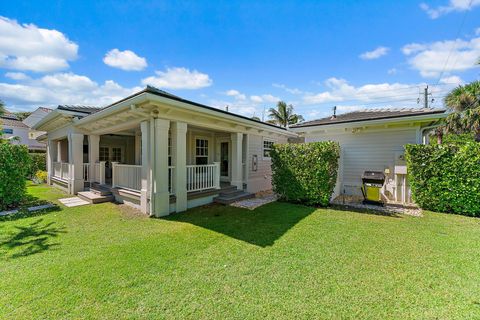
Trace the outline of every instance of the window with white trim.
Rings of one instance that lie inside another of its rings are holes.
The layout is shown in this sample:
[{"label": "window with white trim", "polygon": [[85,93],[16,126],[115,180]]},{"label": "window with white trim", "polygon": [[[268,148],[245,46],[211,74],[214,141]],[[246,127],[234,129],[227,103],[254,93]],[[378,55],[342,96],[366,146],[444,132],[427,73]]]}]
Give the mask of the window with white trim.
[{"label": "window with white trim", "polygon": [[113,147],[112,150],[112,162],[121,162],[122,160],[122,149],[119,147]]},{"label": "window with white trim", "polygon": [[208,139],[198,138],[195,141],[196,145],[195,152],[195,164],[198,165],[204,165],[208,164]]},{"label": "window with white trim", "polygon": [[109,161],[109,148],[107,147],[102,147],[102,145],[99,149],[99,161]]},{"label": "window with white trim", "polygon": [[263,158],[266,159],[270,159],[270,152],[275,141],[271,140],[264,139],[263,142]]}]

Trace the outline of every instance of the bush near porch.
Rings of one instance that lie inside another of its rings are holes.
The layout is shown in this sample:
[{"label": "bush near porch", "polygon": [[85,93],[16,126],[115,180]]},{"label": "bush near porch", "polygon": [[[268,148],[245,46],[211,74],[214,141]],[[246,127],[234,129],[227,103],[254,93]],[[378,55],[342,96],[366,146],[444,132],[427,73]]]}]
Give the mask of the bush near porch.
[{"label": "bush near porch", "polygon": [[31,179],[35,177],[37,172],[40,171],[45,171],[47,170],[46,165],[46,153],[29,153],[29,157],[31,158],[31,165],[30,165],[27,173],[27,177]]},{"label": "bush near porch", "polygon": [[473,216],[480,216],[480,142],[464,142],[458,143],[435,145],[406,145],[406,157],[409,175],[409,181],[412,192],[412,196],[416,203],[424,209]]},{"label": "bush near porch", "polygon": [[274,191],[279,195],[280,199],[288,202],[301,203],[308,205],[314,205],[327,206],[334,189],[336,183],[340,150],[338,143],[330,141],[324,142],[316,142],[301,144],[294,144],[274,145],[270,154],[272,161],[272,183]]},{"label": "bush near porch", "polygon": [[24,198],[26,191],[26,182],[25,178],[30,165],[31,160],[28,154],[28,148],[24,145],[14,145],[7,143],[0,143],[0,210],[4,210],[18,205]]}]

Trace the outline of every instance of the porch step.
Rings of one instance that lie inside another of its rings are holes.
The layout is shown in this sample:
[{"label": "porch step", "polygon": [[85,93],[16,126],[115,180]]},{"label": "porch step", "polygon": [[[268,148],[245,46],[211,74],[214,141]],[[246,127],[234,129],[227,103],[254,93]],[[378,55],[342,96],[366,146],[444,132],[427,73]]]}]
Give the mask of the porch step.
[{"label": "porch step", "polygon": [[235,186],[230,186],[232,187],[222,188],[222,189],[218,196],[214,198],[214,202],[226,205],[242,200],[243,200],[255,197],[255,195],[251,193],[246,192],[242,190],[238,190]]},{"label": "porch step", "polygon": [[103,196],[107,196],[112,195],[111,189],[108,186],[102,185],[98,183],[92,183],[90,186],[90,191],[96,194]]},{"label": "porch step", "polygon": [[94,204],[106,202],[110,202],[114,200],[114,196],[110,194],[111,195],[101,195],[91,191],[84,191],[82,192],[78,192],[77,196],[82,199],[89,202],[89,203]]}]

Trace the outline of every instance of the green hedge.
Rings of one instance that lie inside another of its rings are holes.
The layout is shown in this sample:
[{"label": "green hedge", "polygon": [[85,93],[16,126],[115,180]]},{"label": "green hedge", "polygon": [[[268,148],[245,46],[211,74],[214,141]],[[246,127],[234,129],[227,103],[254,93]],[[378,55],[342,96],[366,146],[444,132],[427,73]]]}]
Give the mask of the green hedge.
[{"label": "green hedge", "polygon": [[0,210],[4,210],[16,206],[24,198],[26,190],[26,182],[25,177],[29,169],[31,160],[29,156],[27,147],[23,145],[12,145],[8,143],[0,143]]},{"label": "green hedge", "polygon": [[31,160],[30,162],[31,164],[28,169],[27,176],[29,178],[34,178],[37,172],[37,171],[41,170],[42,171],[46,171],[46,153],[29,153]]},{"label": "green hedge", "polygon": [[309,205],[314,205],[327,206],[334,189],[336,182],[340,149],[339,145],[335,142],[328,141],[326,142],[317,142],[301,144],[292,144],[274,145],[270,154],[272,161],[272,183],[274,192],[278,194],[281,200]]},{"label": "green hedge", "polygon": [[480,143],[472,142],[464,142],[455,144],[429,145],[406,145],[406,157],[409,175],[409,181],[412,192],[412,197],[419,206],[425,209],[441,212],[454,213],[473,216],[480,216]]}]

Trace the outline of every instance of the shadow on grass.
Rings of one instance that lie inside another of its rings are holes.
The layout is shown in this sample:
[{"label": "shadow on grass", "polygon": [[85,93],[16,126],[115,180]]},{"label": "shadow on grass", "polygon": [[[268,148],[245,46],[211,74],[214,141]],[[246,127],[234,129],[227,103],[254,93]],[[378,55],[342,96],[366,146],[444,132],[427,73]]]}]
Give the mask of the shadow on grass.
[{"label": "shadow on grass", "polygon": [[402,218],[402,215],[398,214],[398,213],[386,211],[382,211],[380,207],[378,210],[375,210],[367,208],[361,208],[352,206],[335,204],[330,206],[331,209],[339,211],[357,212],[358,213],[374,215],[390,217],[397,218]]},{"label": "shadow on grass", "polygon": [[0,243],[0,249],[5,249],[7,256],[9,252],[13,252],[8,258],[17,258],[31,255],[45,251],[59,245],[58,243],[53,243],[51,240],[56,237],[61,233],[65,233],[65,230],[55,227],[55,222],[44,223],[43,219],[39,219],[26,226],[16,226],[16,232],[10,235],[9,234],[5,240],[2,236]]},{"label": "shadow on grass", "polygon": [[250,210],[232,207],[228,207],[219,205],[211,205],[190,210],[184,213],[174,214],[164,219],[168,220],[188,223],[208,229],[245,242],[262,247],[271,246],[278,239],[299,222],[316,210],[316,208],[290,204],[274,202],[260,207],[254,210]]},{"label": "shadow on grass", "polygon": [[[29,194],[27,194],[17,208],[11,208],[20,210],[16,213],[3,216],[0,216],[0,222],[5,221],[12,221],[25,218],[39,216],[55,211],[61,211],[62,209],[58,205],[48,201],[39,198]],[[53,207],[45,209],[34,211],[28,211],[28,208],[31,207],[43,205],[47,205],[48,204],[54,205]]]}]

